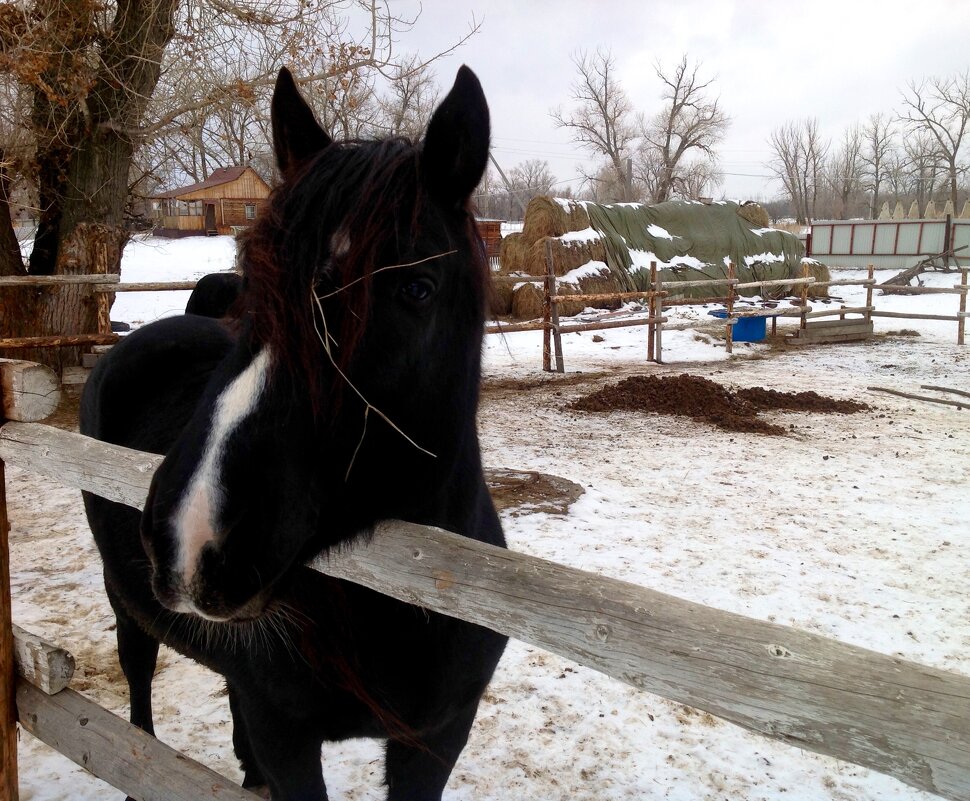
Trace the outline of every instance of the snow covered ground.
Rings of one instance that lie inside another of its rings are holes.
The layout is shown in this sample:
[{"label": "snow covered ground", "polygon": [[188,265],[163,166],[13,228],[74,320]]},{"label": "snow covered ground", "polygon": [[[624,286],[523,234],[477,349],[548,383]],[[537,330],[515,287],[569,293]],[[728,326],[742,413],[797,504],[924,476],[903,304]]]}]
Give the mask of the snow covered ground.
[{"label": "snow covered ground", "polygon": [[[966,410],[872,393],[866,387],[879,386],[920,393],[921,383],[970,390],[970,347],[956,346],[956,323],[876,319],[877,337],[869,342],[786,350],[762,344],[738,344],[729,358],[704,308],[678,310],[678,319],[697,319],[699,330],[664,334],[665,366],[645,362],[645,329],[631,328],[564,335],[566,377],[542,375],[540,334],[531,331],[486,338],[486,382],[479,425],[488,466],[543,471],[575,481],[587,490],[565,515],[505,513],[504,520],[510,547],[730,611],[795,627],[970,676],[970,419]],[[532,647],[512,642],[506,652],[446,793],[447,801],[703,799],[790,799],[794,801],[928,800],[932,797],[873,772],[762,738],[695,710],[643,693]],[[15,622],[73,651],[80,665],[73,686],[119,714],[126,715],[126,690],[115,656],[113,622],[78,493],[15,469],[8,469]],[[786,391],[806,390],[869,403],[872,411],[849,416],[772,413],[770,419],[792,429],[786,437],[730,433],[681,418],[648,414],[584,414],[563,408],[574,398],[628,374],[697,374],[734,387],[763,386]],[[231,750],[228,706],[219,679],[163,647],[155,688],[157,728],[160,738],[228,776],[240,777]],[[138,240],[126,250],[123,280],[177,280],[232,266],[231,239]],[[89,801],[122,797],[26,734],[20,740],[22,801]],[[332,798],[362,801],[382,798],[380,752],[374,742],[358,741],[324,749],[324,769]],[[139,323],[182,310],[178,292],[120,295],[111,318]],[[957,309],[956,296],[876,297],[877,308],[951,314]],[[854,287],[842,292],[846,306],[861,305],[864,292]],[[927,284],[953,285],[951,276],[929,276]]]}]

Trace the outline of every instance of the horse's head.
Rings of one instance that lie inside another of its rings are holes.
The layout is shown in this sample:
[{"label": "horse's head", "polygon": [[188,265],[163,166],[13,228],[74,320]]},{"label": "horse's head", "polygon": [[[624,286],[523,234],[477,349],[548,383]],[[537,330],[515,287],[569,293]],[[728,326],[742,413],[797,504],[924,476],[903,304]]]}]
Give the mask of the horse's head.
[{"label": "horse's head", "polygon": [[283,182],[242,247],[244,327],[237,346],[214,376],[198,409],[156,473],[142,523],[143,539],[154,566],[154,591],[165,606],[219,620],[258,616],[289,568],[380,519],[392,516],[460,525],[455,513],[479,466],[475,425],[487,272],[468,202],[486,167],[489,137],[488,108],[475,74],[462,66],[452,89],[433,114],[423,143],[400,140],[336,143],[319,127],[287,70],[280,73],[273,100],[273,139]]}]

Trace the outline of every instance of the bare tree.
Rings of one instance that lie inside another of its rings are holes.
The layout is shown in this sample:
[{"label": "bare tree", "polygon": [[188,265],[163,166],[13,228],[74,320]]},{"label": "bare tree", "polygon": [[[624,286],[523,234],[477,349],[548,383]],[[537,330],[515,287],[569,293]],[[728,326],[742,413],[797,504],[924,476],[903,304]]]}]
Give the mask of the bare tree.
[{"label": "bare tree", "polygon": [[[557,127],[569,129],[578,144],[592,154],[606,158],[613,177],[612,183],[622,193],[612,199],[633,200],[634,196],[628,161],[632,157],[634,143],[637,137],[637,122],[632,105],[617,80],[615,73],[615,61],[610,51],[598,50],[593,54],[581,52],[572,58],[580,76],[572,87],[572,98],[577,105],[567,114],[559,108],[549,112]],[[595,180],[597,176],[586,175],[587,180]]]},{"label": "bare tree", "polygon": [[846,129],[838,148],[828,162],[826,170],[828,183],[833,195],[834,205],[832,216],[836,219],[845,219],[853,215],[853,202],[861,189],[863,169],[862,148],[862,131],[857,123]]},{"label": "bare tree", "polygon": [[960,157],[970,121],[970,69],[961,74],[945,77],[934,77],[918,82],[910,82],[902,92],[904,109],[899,118],[913,131],[924,131],[936,144],[936,151],[945,165],[949,191],[949,200],[957,207],[959,179],[966,167],[960,164]]},{"label": "bare tree", "polygon": [[880,191],[887,178],[888,161],[895,145],[895,131],[893,119],[881,113],[871,114],[862,127],[861,134],[863,142],[861,154],[863,187],[870,195],[869,216],[874,219],[879,214]]},{"label": "bare tree", "polygon": [[822,180],[823,168],[828,145],[820,139],[817,119],[811,118],[800,121],[791,121],[774,130],[769,139],[769,144],[774,154],[774,158],[769,166],[782,182],[794,208],[797,222],[808,225],[815,216],[815,209]]},{"label": "bare tree", "polygon": [[698,177],[705,174],[704,168],[691,168],[692,156],[698,154],[711,165],[716,165],[715,147],[724,136],[730,121],[719,105],[719,99],[708,97],[714,80],[703,80],[700,76],[700,63],[691,65],[685,54],[669,74],[659,63],[654,68],[664,87],[664,108],[643,126],[643,137],[647,147],[655,154],[653,161],[658,171],[653,198],[655,202],[663,202],[678,193],[690,195],[690,191],[685,192],[686,176],[690,174],[695,185]]},{"label": "bare tree", "polygon": [[945,166],[944,159],[939,150],[937,140],[927,130],[916,130],[913,134],[905,138],[903,147],[904,155],[903,165],[906,193],[916,201],[920,209],[924,208],[929,200],[934,198],[937,189],[945,179]]},{"label": "bare tree", "polygon": [[434,74],[427,64],[421,64],[417,56],[412,56],[393,68],[388,78],[388,88],[378,99],[379,112],[373,125],[381,135],[395,135],[417,140],[423,134],[438,99],[439,93]]},{"label": "bare tree", "polygon": [[[125,219],[131,184],[151,177],[145,168],[162,163],[157,157],[136,165],[134,155],[148,142],[171,136],[191,144],[183,168],[203,177],[217,161],[212,145],[230,131],[224,146],[236,155],[252,146],[254,127],[245,115],[262,104],[282,63],[291,63],[306,83],[336,81],[340,90],[331,105],[342,108],[356,102],[375,74],[389,74],[400,61],[396,53],[396,37],[414,25],[384,0],[104,0],[27,0],[0,4],[0,81],[15,92],[15,102],[0,109],[0,136],[16,125],[16,113],[30,133],[30,146],[17,151],[2,140],[8,180],[17,176],[35,183],[39,209],[38,227],[28,269],[31,274],[92,271],[94,258],[117,272],[127,235]],[[81,304],[77,292],[0,294],[2,332],[9,335],[92,331],[94,310]],[[0,265],[5,273],[23,273],[24,266],[5,256]],[[46,351],[35,356],[42,361],[57,351]]]}]

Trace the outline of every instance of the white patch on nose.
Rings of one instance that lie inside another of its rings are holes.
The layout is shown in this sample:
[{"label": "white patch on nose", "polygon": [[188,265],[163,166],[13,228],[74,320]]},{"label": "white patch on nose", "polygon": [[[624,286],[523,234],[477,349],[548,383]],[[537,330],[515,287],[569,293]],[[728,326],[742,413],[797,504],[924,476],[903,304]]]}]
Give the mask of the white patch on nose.
[{"label": "white patch on nose", "polygon": [[221,476],[221,470],[226,444],[233,431],[254,409],[265,388],[271,360],[268,349],[264,348],[253,360],[247,368],[234,379],[217,398],[210,429],[200,462],[188,483],[186,492],[173,518],[173,526],[177,543],[176,566],[186,588],[191,585],[203,548],[218,537],[218,521],[224,498]]}]

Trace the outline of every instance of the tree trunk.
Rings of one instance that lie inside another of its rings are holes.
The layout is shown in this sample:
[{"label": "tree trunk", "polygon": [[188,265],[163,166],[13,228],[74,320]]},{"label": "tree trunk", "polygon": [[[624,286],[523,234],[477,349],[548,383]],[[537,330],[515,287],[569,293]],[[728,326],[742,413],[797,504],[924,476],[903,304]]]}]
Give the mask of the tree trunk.
[{"label": "tree trunk", "polygon": [[[67,285],[30,288],[6,288],[0,291],[0,333],[6,337],[46,336],[90,333],[99,332],[97,297],[89,285]],[[69,238],[60,245],[57,274],[62,275],[117,273],[124,240],[119,238],[117,229],[95,224],[78,224]],[[83,347],[58,347],[54,348],[0,349],[0,357],[22,359],[46,364],[59,373],[66,367],[78,365]]]},{"label": "tree trunk", "polygon": [[[77,109],[65,111],[59,103],[41,92],[36,93],[32,121],[39,144],[41,219],[31,258],[30,274],[120,273],[121,254],[126,241],[125,218],[129,173],[138,129],[148,101],[157,85],[163,53],[174,32],[174,12],[179,0],[118,0],[109,38],[100,43],[100,65],[89,91]],[[0,292],[0,336],[35,336],[92,333],[98,331],[97,298],[85,285]],[[80,347],[17,352],[15,357],[39,361],[56,369],[79,363]],[[47,84],[68,85],[77,77],[71,74],[84,59],[52,62],[53,75]],[[84,9],[68,4],[60,6],[82,41],[85,28]]]},{"label": "tree trunk", "polygon": [[[16,276],[25,274],[25,268],[19,245],[14,228],[10,202],[10,181],[7,169],[4,150],[0,147],[0,276]],[[3,300],[0,296],[0,311],[3,311]]]}]

